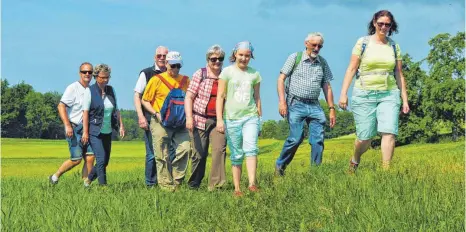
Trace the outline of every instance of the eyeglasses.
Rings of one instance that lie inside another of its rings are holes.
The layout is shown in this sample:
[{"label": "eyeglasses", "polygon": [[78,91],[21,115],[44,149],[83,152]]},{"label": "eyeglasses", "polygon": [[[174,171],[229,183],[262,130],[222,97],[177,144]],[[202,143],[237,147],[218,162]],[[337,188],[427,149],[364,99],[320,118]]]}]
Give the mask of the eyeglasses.
[{"label": "eyeglasses", "polygon": [[179,64],[170,64],[170,66],[172,69],[176,69],[174,68],[179,69],[181,68],[181,64],[177,63]]},{"label": "eyeglasses", "polygon": [[385,27],[390,28],[392,24],[390,23],[376,22],[377,26],[381,28],[384,26],[387,26]]},{"label": "eyeglasses", "polygon": [[320,49],[324,46],[321,44],[313,44],[309,43],[310,46],[314,48],[316,47]]},{"label": "eyeglasses", "polygon": [[105,79],[103,80],[107,79],[110,79],[111,78],[110,74],[109,76],[96,76],[100,78],[101,79]]},{"label": "eyeglasses", "polygon": [[93,71],[85,70],[80,70],[80,73],[83,74],[92,74]]},{"label": "eyeglasses", "polygon": [[218,62],[216,61],[223,62],[224,61],[224,57],[220,57],[216,58],[218,57],[212,57],[214,58],[209,58],[209,60],[213,63]]},{"label": "eyeglasses", "polygon": [[160,58],[164,57],[164,58],[168,55],[164,54],[157,54],[156,57],[160,59]]}]

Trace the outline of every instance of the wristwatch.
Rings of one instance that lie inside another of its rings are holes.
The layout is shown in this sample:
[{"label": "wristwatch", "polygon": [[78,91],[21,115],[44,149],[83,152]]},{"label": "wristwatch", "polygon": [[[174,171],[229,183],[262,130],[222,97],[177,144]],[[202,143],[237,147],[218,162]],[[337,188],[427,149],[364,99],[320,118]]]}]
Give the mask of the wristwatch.
[{"label": "wristwatch", "polygon": [[335,107],[334,106],[330,106],[329,109],[330,111],[331,109],[335,110]]}]

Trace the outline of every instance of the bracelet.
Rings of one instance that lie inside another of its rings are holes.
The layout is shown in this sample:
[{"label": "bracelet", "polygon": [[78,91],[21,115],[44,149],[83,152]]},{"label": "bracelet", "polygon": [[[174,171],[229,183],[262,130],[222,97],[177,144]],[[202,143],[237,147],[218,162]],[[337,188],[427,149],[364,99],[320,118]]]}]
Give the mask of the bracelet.
[{"label": "bracelet", "polygon": [[335,110],[335,107],[334,106],[330,106],[329,109],[330,111],[331,109]]}]

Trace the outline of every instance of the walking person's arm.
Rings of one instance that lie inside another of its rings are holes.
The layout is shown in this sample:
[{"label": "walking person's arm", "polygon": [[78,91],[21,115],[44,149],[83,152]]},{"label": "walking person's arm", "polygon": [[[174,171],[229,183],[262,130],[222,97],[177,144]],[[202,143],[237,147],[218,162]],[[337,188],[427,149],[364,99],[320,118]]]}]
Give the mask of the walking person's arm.
[{"label": "walking person's arm", "polygon": [[410,113],[409,112],[410,110],[408,102],[408,98],[406,86],[406,82],[404,76],[402,72],[402,62],[401,60],[397,60],[396,63],[396,70],[395,74],[396,80],[398,87],[401,91],[401,96],[403,104],[402,106],[402,110],[404,114]]},{"label": "walking person's arm", "polygon": [[218,82],[218,86],[216,102],[216,109],[217,125],[216,127],[218,132],[223,133],[224,133],[225,129],[223,118],[224,103],[226,96],[226,81],[221,79]]},{"label": "walking person's arm", "polygon": [[137,82],[136,85],[134,92],[133,100],[136,112],[137,112],[138,120],[139,127],[145,130],[149,130],[148,123],[143,112],[141,99],[146,82],[146,77],[144,72],[141,72]]},{"label": "walking person's arm", "polygon": [[333,128],[336,122],[336,111],[334,105],[334,99],[332,90],[331,86],[329,82],[325,82],[323,85],[322,89],[329,108],[329,113],[330,127]]},{"label": "walking person's arm", "polygon": [[279,113],[281,116],[285,118],[287,114],[287,108],[285,96],[285,81],[287,77],[285,74],[281,73],[280,72],[277,83],[277,89],[279,101]]},{"label": "walking person's arm", "polygon": [[192,130],[193,128],[193,111],[192,113],[193,106],[193,102],[195,97],[193,93],[189,91],[187,91],[185,99],[185,105],[186,123],[186,127],[188,130]]},{"label": "walking person's arm", "polygon": [[342,85],[341,94],[340,92],[339,106],[345,111],[348,105],[348,101],[347,92],[355,74],[359,66],[360,60],[359,56],[353,54],[351,57],[350,62],[346,71]]},{"label": "walking person's arm", "polygon": [[73,131],[70,120],[69,119],[67,115],[66,109],[66,105],[64,103],[60,102],[57,107],[58,109],[59,115],[65,127],[65,129],[66,137],[71,138],[73,135]]}]

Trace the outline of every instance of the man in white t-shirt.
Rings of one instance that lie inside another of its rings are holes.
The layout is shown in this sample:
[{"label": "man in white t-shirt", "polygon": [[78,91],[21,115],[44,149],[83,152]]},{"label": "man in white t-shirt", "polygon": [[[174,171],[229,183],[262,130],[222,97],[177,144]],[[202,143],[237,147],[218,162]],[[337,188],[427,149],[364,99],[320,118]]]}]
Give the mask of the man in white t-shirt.
[{"label": "man in white t-shirt", "polygon": [[[138,123],[140,128],[144,129],[144,137],[146,152],[145,175],[145,182],[148,187],[154,186],[157,182],[156,168],[154,151],[152,143],[152,136],[149,125],[151,116],[141,105],[141,99],[147,84],[152,77],[158,74],[162,73],[166,71],[165,63],[168,52],[168,48],[162,46],[158,46],[155,52],[154,61],[155,61],[153,66],[144,69],[140,72],[138,80],[134,89],[134,103],[135,107],[138,117]],[[173,147],[170,147],[170,153],[173,158],[174,152]]]},{"label": "man in white t-shirt", "polygon": [[89,62],[85,62],[80,65],[79,73],[80,79],[77,81],[69,85],[62,96],[58,107],[59,115],[64,125],[65,129],[66,139],[68,143],[70,154],[70,159],[65,161],[55,173],[49,177],[49,182],[52,184],[57,184],[60,176],[80,163],[83,158],[84,158],[86,162],[83,166],[82,173],[82,178],[86,179],[93,166],[94,156],[93,152],[89,144],[82,144],[81,137],[83,127],[82,123],[83,113],[83,98],[86,91],[92,78],[93,67]]}]

